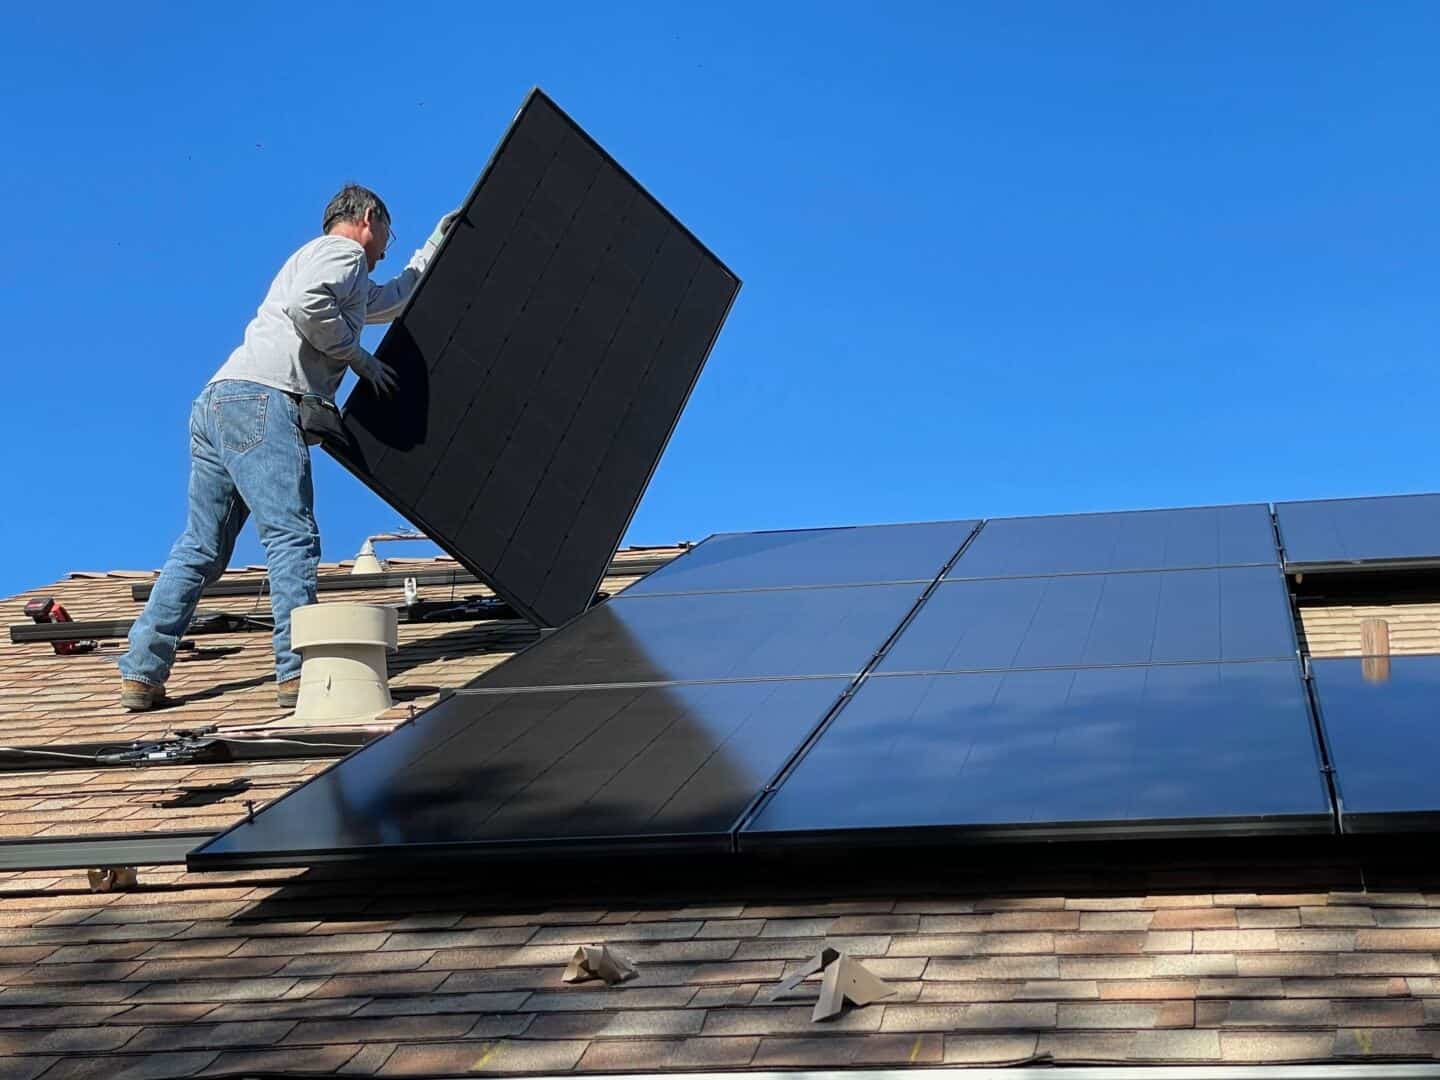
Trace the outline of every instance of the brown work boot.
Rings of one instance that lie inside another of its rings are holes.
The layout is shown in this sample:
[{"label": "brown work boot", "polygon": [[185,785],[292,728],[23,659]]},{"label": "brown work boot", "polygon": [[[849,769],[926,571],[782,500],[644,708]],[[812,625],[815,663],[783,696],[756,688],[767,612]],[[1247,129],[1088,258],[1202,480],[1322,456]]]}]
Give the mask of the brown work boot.
[{"label": "brown work boot", "polygon": [[277,704],[281,709],[293,710],[297,705],[300,679],[296,678],[277,684]]},{"label": "brown work boot", "polygon": [[151,710],[162,704],[165,698],[163,686],[157,686],[137,680],[122,679],[121,704],[125,710],[138,712]]}]

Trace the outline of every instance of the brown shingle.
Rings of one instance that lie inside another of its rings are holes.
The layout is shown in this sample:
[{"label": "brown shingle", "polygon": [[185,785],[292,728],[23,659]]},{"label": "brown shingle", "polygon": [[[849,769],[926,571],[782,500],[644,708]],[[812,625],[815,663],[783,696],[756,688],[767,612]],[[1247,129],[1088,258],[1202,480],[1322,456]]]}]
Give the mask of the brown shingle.
[{"label": "brown shingle", "polygon": [[1221,1054],[1225,1061],[1253,1062],[1322,1059],[1330,1057],[1334,1038],[1333,1032],[1258,1032],[1224,1031],[1219,1034]]},{"label": "brown shingle", "polygon": [[880,1029],[886,1032],[980,1030],[1003,1031],[1044,1029],[1056,1027],[1058,1006],[1052,1003],[1033,1002],[1021,1004],[963,1004],[944,1006],[914,1005],[886,1006]]},{"label": "brown shingle", "polygon": [[1017,1063],[1031,1059],[1036,1053],[1037,1035],[947,1035],[944,1039],[944,1063],[973,1065]]}]

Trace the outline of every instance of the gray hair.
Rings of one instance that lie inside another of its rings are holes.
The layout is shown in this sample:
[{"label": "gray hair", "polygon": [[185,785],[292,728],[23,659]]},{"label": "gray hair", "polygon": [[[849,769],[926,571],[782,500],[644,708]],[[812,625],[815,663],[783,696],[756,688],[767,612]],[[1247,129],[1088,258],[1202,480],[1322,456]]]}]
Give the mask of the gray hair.
[{"label": "gray hair", "polygon": [[371,190],[357,184],[346,184],[329,202],[324,212],[322,232],[329,233],[333,226],[340,222],[360,223],[365,220],[367,213],[373,218],[377,217],[389,224],[390,214],[382,199]]}]

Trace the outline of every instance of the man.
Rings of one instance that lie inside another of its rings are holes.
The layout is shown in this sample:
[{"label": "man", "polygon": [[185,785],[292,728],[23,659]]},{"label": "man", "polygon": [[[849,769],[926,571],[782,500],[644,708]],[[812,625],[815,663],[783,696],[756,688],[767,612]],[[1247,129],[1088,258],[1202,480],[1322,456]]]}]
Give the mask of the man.
[{"label": "man", "polygon": [[359,345],[364,323],[389,321],[399,313],[458,211],[447,214],[399,275],[382,286],[371,283],[369,274],[384,257],[392,236],[388,209],[376,194],[358,185],[346,185],[325,208],[322,235],[301,247],[282,266],[244,337],[193,404],[190,417],[191,468],[186,529],[172,549],[143,613],[130,629],[129,649],[120,661],[123,707],[134,712],[152,709],[162,702],[179,640],[188,627],[203,589],[222,575],[247,516],[254,514],[267,559],[273,616],[278,705],[293,709],[298,692],[301,659],[290,647],[291,609],[315,602],[320,543],[315,517],[309,448],[300,424],[302,398],[310,394],[332,403],[347,367],[384,396],[394,390],[395,372]]}]

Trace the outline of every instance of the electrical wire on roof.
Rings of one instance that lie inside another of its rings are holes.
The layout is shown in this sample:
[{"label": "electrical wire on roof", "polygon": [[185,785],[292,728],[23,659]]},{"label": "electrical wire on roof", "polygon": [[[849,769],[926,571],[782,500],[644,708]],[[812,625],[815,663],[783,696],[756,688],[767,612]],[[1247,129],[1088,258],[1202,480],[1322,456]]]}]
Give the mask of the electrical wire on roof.
[{"label": "electrical wire on roof", "polygon": [[25,747],[0,746],[0,753],[14,754],[18,755],[54,757],[87,761],[95,761],[97,757],[93,754],[79,754],[57,751]]}]

